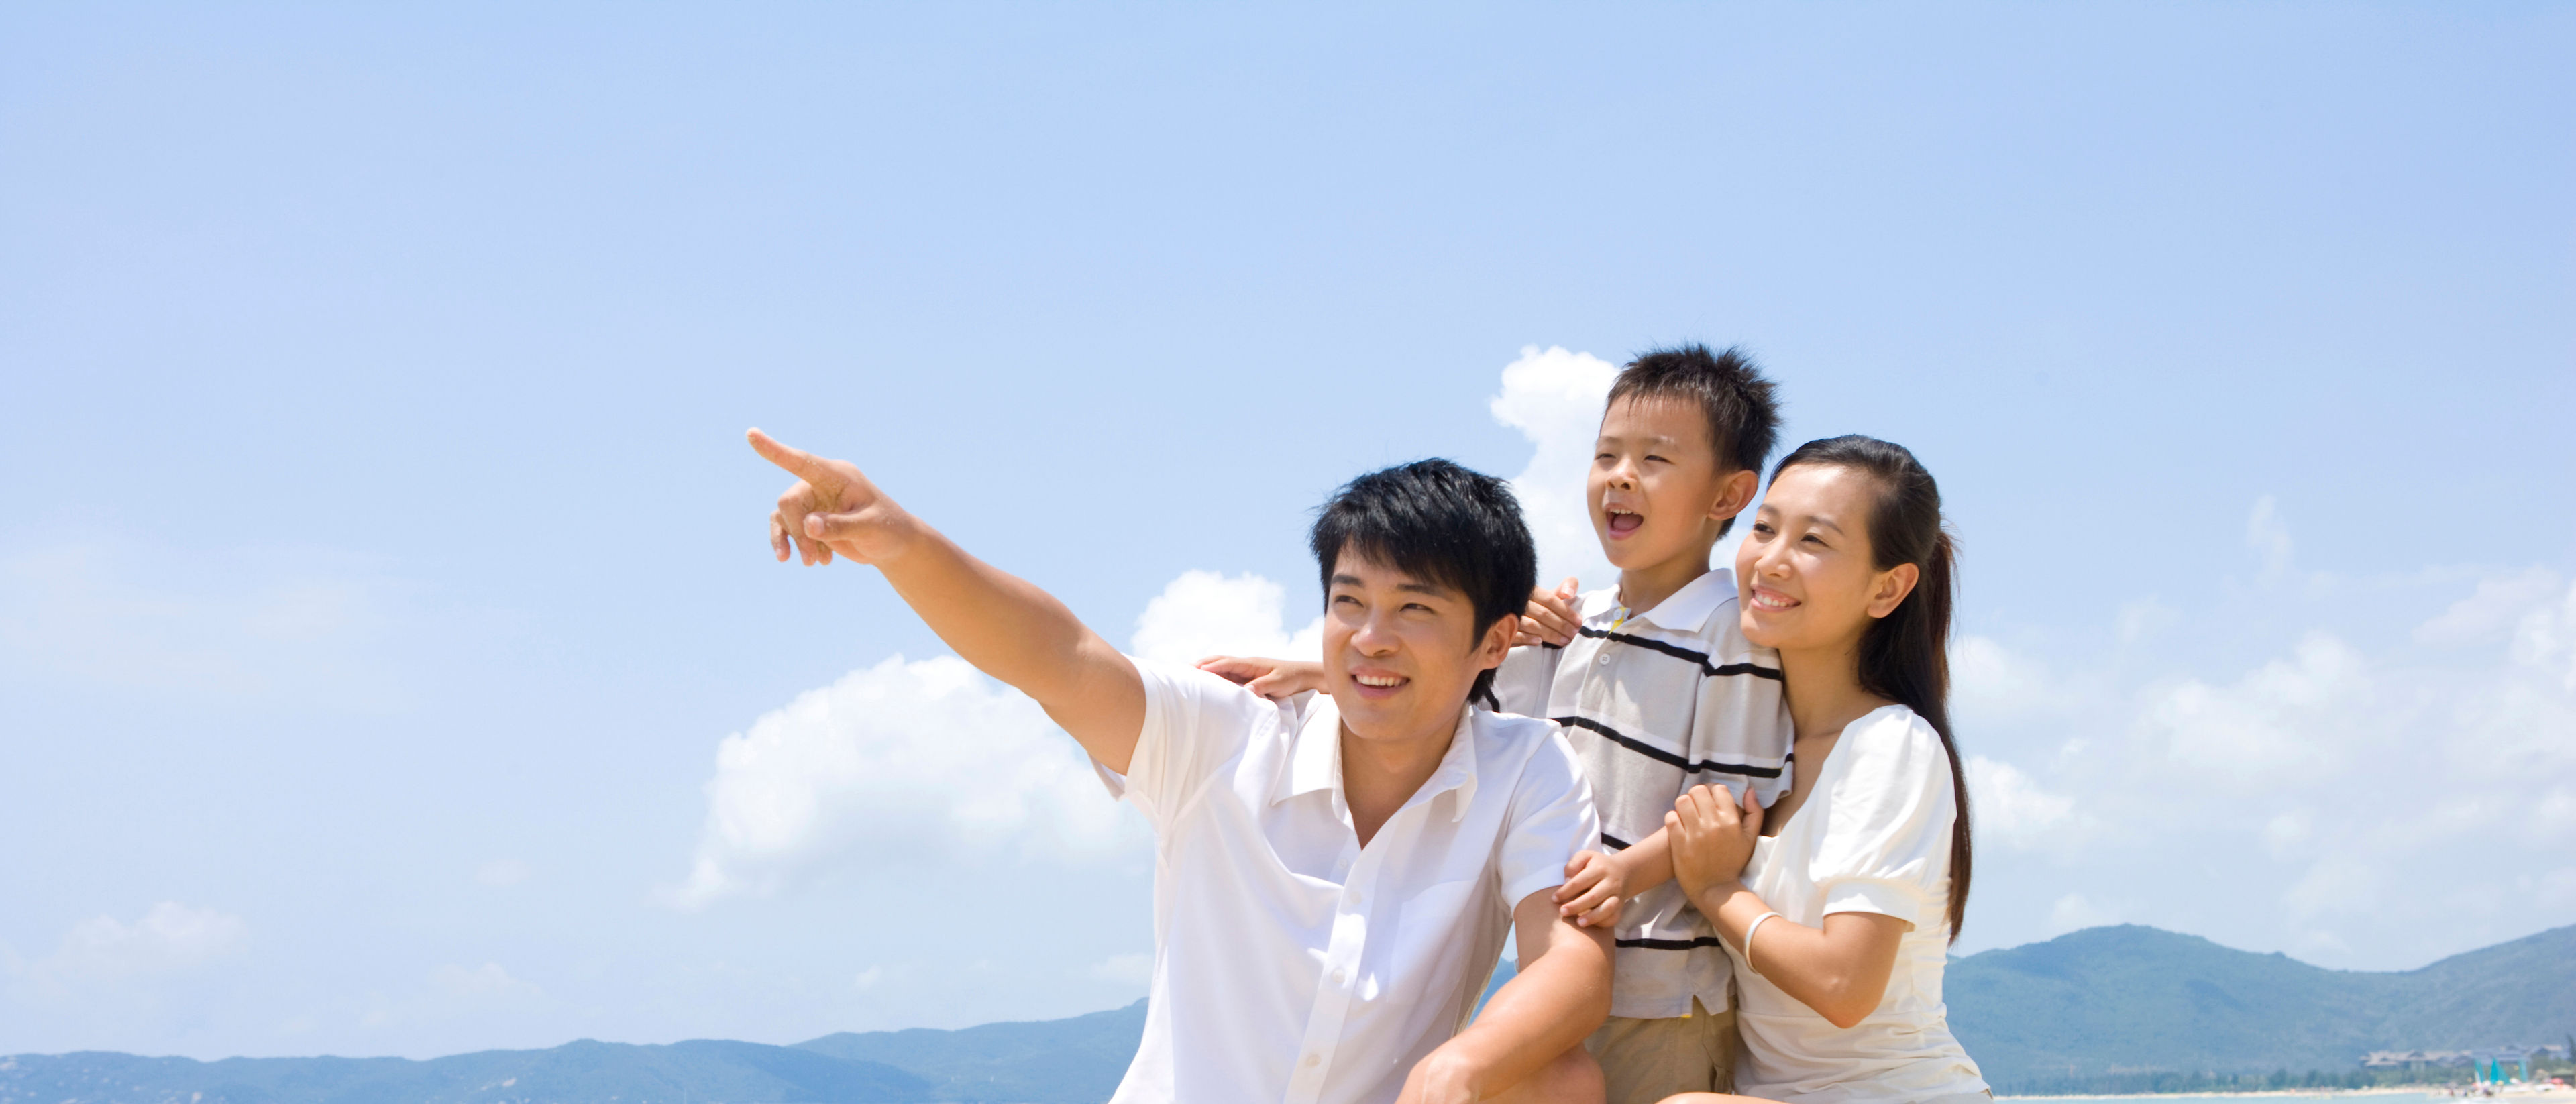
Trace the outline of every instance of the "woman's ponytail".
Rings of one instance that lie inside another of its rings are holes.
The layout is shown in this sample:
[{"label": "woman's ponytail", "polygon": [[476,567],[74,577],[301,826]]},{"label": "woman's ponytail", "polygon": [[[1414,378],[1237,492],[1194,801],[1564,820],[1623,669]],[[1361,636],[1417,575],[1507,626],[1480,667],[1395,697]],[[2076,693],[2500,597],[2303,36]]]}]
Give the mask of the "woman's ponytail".
[{"label": "woman's ponytail", "polygon": [[1950,678],[1947,649],[1956,597],[1956,541],[1943,522],[1937,482],[1906,448],[1866,436],[1853,435],[1807,442],[1783,459],[1773,474],[1803,464],[1842,466],[1869,473],[1880,490],[1868,527],[1875,569],[1884,571],[1906,563],[1918,567],[1917,584],[1897,608],[1866,630],[1859,645],[1858,680],[1863,689],[1908,707],[1936,730],[1950,763],[1957,812],[1951,848],[1948,920],[1954,942],[1962,925],[1973,865],[1969,796],[1947,709]]}]

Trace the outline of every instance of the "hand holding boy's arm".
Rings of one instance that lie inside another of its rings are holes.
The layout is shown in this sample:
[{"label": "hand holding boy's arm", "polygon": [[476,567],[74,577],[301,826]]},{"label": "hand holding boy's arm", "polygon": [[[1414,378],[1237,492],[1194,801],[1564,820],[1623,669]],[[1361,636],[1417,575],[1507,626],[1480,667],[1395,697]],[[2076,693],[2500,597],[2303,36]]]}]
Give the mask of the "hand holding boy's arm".
[{"label": "hand holding boy's arm", "polygon": [[1910,925],[1900,919],[1875,913],[1841,912],[1825,915],[1821,928],[1810,928],[1777,916],[1760,927],[1755,946],[1744,941],[1753,923],[1772,909],[1739,880],[1762,822],[1763,809],[1749,792],[1739,805],[1725,790],[1697,787],[1680,799],[1667,819],[1675,872],[1696,906],[1761,975],[1838,1027],[1850,1028],[1874,1011],[1885,993],[1902,936]]},{"label": "hand holding boy's arm", "polygon": [[1032,697],[1097,760],[1114,771],[1128,773],[1145,717],[1144,685],[1133,664],[1042,589],[981,562],[889,499],[851,463],[824,460],[781,444],[755,428],[747,434],[755,451],[800,479],[779,499],[769,525],[773,551],[783,563],[793,546],[806,564],[829,563],[834,555],[876,566],[906,602],[962,659]]},{"label": "hand holding boy's arm", "polygon": [[1486,1004],[1472,1025],[1418,1062],[1409,1075],[1398,1104],[1448,1104],[1489,1099],[1519,1084],[1583,1042],[1608,1017],[1612,974],[1612,939],[1607,927],[1581,928],[1559,916],[1551,890],[1539,890],[1520,901],[1513,911],[1520,969]]},{"label": "hand holding boy's arm", "polygon": [[1201,659],[1196,667],[1240,685],[1267,699],[1280,700],[1300,693],[1325,690],[1326,673],[1319,662],[1219,655]]},{"label": "hand holding boy's arm", "polygon": [[1556,590],[1535,589],[1519,625],[1515,646],[1546,644],[1561,647],[1575,639],[1582,619],[1575,603],[1579,593],[1579,578],[1568,577]]}]

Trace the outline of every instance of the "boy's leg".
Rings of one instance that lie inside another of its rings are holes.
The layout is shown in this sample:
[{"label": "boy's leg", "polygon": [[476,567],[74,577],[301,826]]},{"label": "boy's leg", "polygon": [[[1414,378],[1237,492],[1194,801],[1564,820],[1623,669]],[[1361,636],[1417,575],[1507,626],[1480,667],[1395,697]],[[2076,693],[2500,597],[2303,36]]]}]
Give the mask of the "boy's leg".
[{"label": "boy's leg", "polygon": [[1704,1024],[1703,1044],[1710,1057],[1712,1070],[1711,1090],[1720,1093],[1732,1093],[1734,1089],[1734,1075],[1741,1044],[1735,1009],[1711,1016],[1695,1000],[1694,1007],[1697,1012],[1693,1019]]},{"label": "boy's leg", "polygon": [[1716,1039],[1733,1040],[1733,1016],[1714,1017],[1694,1001],[1694,1016],[1650,1019],[1611,1018],[1586,1041],[1586,1047],[1600,1063],[1606,1083],[1609,1104],[1653,1104],[1675,1094],[1718,1091],[1731,1087],[1731,1082],[1718,1079],[1731,1071],[1732,1046],[1722,1050],[1713,1049]]}]

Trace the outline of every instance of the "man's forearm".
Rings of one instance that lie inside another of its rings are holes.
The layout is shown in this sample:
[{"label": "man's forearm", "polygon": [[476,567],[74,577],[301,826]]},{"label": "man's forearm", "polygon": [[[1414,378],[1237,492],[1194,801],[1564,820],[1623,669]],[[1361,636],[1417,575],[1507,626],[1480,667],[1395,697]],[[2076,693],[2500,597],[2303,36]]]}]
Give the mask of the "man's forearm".
[{"label": "man's forearm", "polygon": [[1145,714],[1142,686],[1129,662],[1058,600],[1035,585],[981,561],[917,518],[906,518],[907,533],[898,553],[876,562],[888,582],[933,632],[967,663],[1034,698],[1094,756],[1114,770],[1125,772]]},{"label": "man's forearm", "polygon": [[[1610,1005],[1612,940],[1608,930],[1577,928],[1556,918],[1549,891],[1541,891],[1514,911],[1524,930],[1532,929],[1532,919],[1545,924],[1544,948],[1489,1000],[1473,1024],[1424,1060],[1449,1075],[1462,1077],[1482,1098],[1519,1083],[1586,1039],[1606,1019]],[[1538,940],[1523,940],[1525,953]]]}]

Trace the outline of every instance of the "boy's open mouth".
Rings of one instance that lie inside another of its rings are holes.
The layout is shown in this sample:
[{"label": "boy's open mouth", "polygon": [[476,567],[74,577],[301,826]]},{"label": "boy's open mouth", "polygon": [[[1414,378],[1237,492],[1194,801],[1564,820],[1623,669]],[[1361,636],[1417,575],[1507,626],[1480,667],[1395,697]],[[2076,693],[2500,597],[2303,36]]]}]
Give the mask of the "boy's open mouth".
[{"label": "boy's open mouth", "polygon": [[1606,510],[1607,527],[1613,535],[1625,535],[1634,531],[1642,525],[1642,515],[1613,508]]}]

